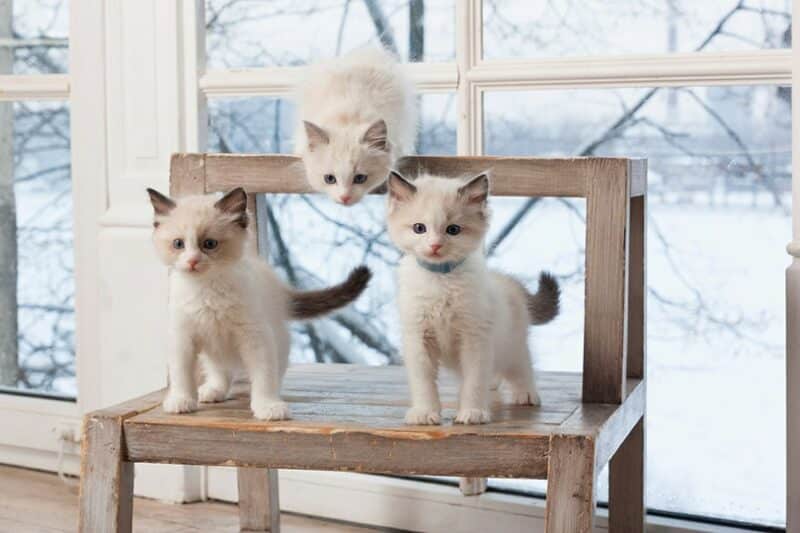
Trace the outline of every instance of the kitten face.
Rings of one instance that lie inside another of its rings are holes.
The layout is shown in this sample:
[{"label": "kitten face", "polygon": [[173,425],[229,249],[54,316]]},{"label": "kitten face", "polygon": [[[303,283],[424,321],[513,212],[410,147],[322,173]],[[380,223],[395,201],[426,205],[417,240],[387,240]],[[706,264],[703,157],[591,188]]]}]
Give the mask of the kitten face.
[{"label": "kitten face", "polygon": [[402,251],[426,262],[437,263],[461,260],[480,247],[488,228],[489,212],[487,202],[489,187],[488,175],[483,174],[466,181],[457,179],[423,175],[411,182],[393,170],[388,180],[389,196],[388,229],[391,239]]},{"label": "kitten face", "polygon": [[367,193],[384,183],[391,164],[390,146],[387,137],[386,123],[382,120],[378,120],[367,128],[348,127],[328,131],[310,122],[304,122],[308,146],[304,147],[303,156],[307,178],[313,189],[328,195],[332,200],[343,205],[352,205],[359,202]]},{"label": "kitten face", "polygon": [[154,209],[154,224],[153,241],[161,261],[180,272],[195,276],[201,276],[208,272],[234,263],[242,257],[247,236],[247,198],[244,190],[238,187],[219,199],[214,195],[192,196],[177,200],[173,200],[152,189],[147,189]]}]

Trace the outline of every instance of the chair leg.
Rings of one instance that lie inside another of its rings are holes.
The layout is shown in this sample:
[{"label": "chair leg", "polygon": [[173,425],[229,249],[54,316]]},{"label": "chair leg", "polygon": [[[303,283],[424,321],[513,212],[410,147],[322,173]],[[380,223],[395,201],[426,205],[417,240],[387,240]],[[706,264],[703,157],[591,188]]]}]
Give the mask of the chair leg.
[{"label": "chair leg", "polygon": [[548,468],[548,482],[545,523],[545,533],[589,533],[592,529],[595,510],[595,482],[596,482],[594,441],[583,437],[555,435],[551,438]]},{"label": "chair leg", "polygon": [[487,489],[487,478],[473,477],[464,477],[459,479],[459,487],[463,496],[473,496],[483,494]]},{"label": "chair leg", "polygon": [[89,415],[86,420],[82,449],[80,488],[79,521],[78,531],[82,533],[108,532],[113,533],[129,533],[132,527],[134,464],[123,460],[122,418],[107,418]]},{"label": "chair leg", "polygon": [[645,519],[646,515],[645,500],[645,473],[644,454],[645,440],[644,417],[634,427],[610,461],[609,482],[609,532],[614,533],[639,533],[645,531]]},{"label": "chair leg", "polygon": [[274,469],[239,467],[237,471],[239,501],[240,527],[241,531],[269,531],[273,533],[280,533],[280,516],[278,482],[278,471]]}]

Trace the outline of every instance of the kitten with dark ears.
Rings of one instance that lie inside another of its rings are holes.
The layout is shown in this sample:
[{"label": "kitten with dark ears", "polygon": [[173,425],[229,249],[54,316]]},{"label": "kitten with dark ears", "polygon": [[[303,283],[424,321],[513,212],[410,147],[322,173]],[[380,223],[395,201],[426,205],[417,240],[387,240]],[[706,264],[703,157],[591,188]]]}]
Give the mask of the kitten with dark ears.
[{"label": "kitten with dark ears", "polygon": [[489,177],[485,174],[466,180],[423,175],[411,181],[392,171],[389,178],[388,232],[393,242],[405,253],[397,272],[399,314],[402,328],[402,351],[409,378],[411,406],[406,415],[407,424],[440,424],[441,406],[436,381],[440,365],[454,370],[462,380],[455,423],[473,424],[490,422],[490,389],[504,381],[509,384],[514,404],[539,405],[540,401],[534,378],[530,353],[527,342],[529,325],[549,323],[558,314],[560,291],[557,281],[548,273],[540,274],[538,291],[532,295],[516,278],[488,270],[483,245],[489,222]]},{"label": "kitten with dark ears", "polygon": [[[290,417],[289,407],[279,398],[282,380],[288,365],[290,337],[287,321],[318,317],[351,303],[364,291],[372,274],[365,266],[354,269],[346,281],[338,285],[316,291],[298,292],[287,287],[264,260],[257,255],[249,237],[247,198],[244,189],[238,188],[218,199],[215,195],[197,195],[174,200],[152,189],[148,189],[154,212],[153,242],[160,259],[170,267],[169,310],[170,347],[168,360],[169,388],[162,405],[167,413],[184,413],[196,410],[198,402],[220,402],[226,398],[235,373],[243,366],[251,381],[251,408],[256,419],[279,420]],[[198,389],[194,371],[199,359],[206,380]]]},{"label": "kitten with dark ears", "polygon": [[298,115],[300,119],[295,136],[295,150],[302,156],[307,180],[313,189],[327,195],[336,202],[348,206],[359,202],[363,196],[384,183],[397,158],[412,152],[416,135],[416,105],[414,88],[402,65],[392,54],[382,48],[367,46],[335,59],[310,67],[308,77],[297,88]]}]

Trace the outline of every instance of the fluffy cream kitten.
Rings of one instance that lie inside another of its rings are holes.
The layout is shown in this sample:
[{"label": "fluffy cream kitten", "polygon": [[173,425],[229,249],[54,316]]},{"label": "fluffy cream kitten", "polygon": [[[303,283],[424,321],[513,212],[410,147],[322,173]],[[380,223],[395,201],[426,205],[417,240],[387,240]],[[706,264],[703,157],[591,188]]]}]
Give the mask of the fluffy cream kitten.
[{"label": "fluffy cream kitten", "polygon": [[[367,267],[359,267],[340,285],[316,291],[296,292],[286,286],[248,242],[247,196],[243,189],[237,188],[219,199],[213,195],[188,196],[175,201],[152,189],[147,189],[155,212],[153,240],[160,259],[171,268],[169,294],[170,342],[168,363],[169,387],[162,406],[167,413],[184,413],[196,410],[198,402],[219,402],[226,398],[234,374],[243,366],[251,381],[251,408],[256,418],[267,420],[281,420],[289,417],[289,407],[280,398],[281,383],[288,364],[290,337],[287,321],[291,319],[305,319],[323,315],[355,300],[365,288],[371,275]],[[198,389],[195,380],[198,358],[206,379]]]},{"label": "fluffy cream kitten", "polygon": [[440,424],[441,406],[436,381],[440,365],[454,370],[461,379],[456,422],[467,424],[490,422],[490,390],[504,380],[510,386],[514,403],[539,405],[527,341],[529,325],[550,322],[559,312],[559,285],[547,272],[540,275],[538,293],[530,294],[522,284],[510,276],[489,271],[482,246],[490,218],[488,208],[489,178],[485,173],[467,181],[424,175],[411,182],[393,171],[389,178],[388,228],[391,239],[406,254],[398,267],[398,300],[402,330],[403,355],[408,374],[412,404],[406,415],[407,424]]},{"label": "fluffy cream kitten", "polygon": [[299,122],[295,137],[295,150],[302,156],[308,182],[314,190],[327,194],[333,200],[344,205],[352,205],[360,201],[363,196],[385,182],[388,172],[399,156],[406,154],[413,150],[416,133],[416,104],[413,86],[404,73],[403,68],[391,54],[382,48],[364,47],[340,58],[311,67],[309,76],[298,86],[297,97]]}]

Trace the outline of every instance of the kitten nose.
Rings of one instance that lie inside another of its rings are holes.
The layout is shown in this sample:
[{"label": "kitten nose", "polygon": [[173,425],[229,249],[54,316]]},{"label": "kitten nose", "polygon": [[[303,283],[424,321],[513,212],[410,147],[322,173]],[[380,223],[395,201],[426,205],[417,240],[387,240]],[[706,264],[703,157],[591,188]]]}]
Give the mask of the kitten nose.
[{"label": "kitten nose", "polygon": [[343,204],[347,205],[350,201],[353,198],[349,195],[342,195],[341,197],[340,195],[340,200]]},{"label": "kitten nose", "polygon": [[194,270],[196,266],[199,262],[199,259],[191,259],[187,261],[187,262],[191,270]]},{"label": "kitten nose", "polygon": [[437,253],[442,247],[444,245],[440,244],[431,244],[430,247],[432,249],[433,253]]}]

